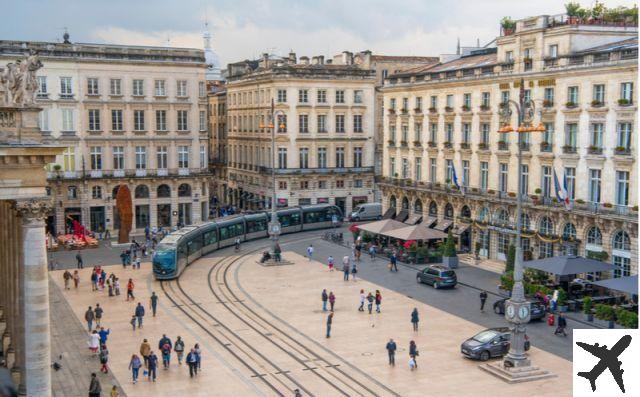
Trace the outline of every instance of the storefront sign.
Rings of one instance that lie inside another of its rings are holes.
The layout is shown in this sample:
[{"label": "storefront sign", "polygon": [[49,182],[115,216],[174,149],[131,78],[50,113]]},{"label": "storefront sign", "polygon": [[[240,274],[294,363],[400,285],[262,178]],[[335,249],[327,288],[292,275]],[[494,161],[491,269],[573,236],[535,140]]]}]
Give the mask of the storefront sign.
[{"label": "storefront sign", "polygon": [[551,86],[555,86],[556,84],[556,83],[555,79],[546,79],[544,80],[538,80],[538,86],[543,87]]},{"label": "storefront sign", "polygon": [[516,231],[514,230],[509,229],[495,226],[489,225],[488,224],[487,229],[499,232],[500,233],[516,235]]}]

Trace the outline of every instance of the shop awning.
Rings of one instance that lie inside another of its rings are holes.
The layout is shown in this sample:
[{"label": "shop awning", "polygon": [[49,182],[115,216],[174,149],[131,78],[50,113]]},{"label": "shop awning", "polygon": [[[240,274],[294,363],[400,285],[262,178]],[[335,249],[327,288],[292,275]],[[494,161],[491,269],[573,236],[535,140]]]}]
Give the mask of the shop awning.
[{"label": "shop awning", "polygon": [[433,240],[443,239],[447,237],[447,235],[440,231],[422,226],[423,225],[415,225],[413,226],[406,226],[402,228],[382,233],[383,235],[405,241],[412,240],[420,241]]},{"label": "shop awning", "polygon": [[424,217],[421,223],[421,225],[422,225],[426,227],[431,227],[437,220],[437,218],[432,216],[428,216],[430,217],[425,218]]},{"label": "shop awning", "polygon": [[458,223],[453,227],[452,232],[454,234],[459,235],[465,232],[471,225],[472,224],[462,223]]},{"label": "shop awning", "polygon": [[418,223],[422,217],[422,215],[416,214],[412,215],[411,215],[404,223],[408,225],[414,225]]},{"label": "shop awning", "polygon": [[394,207],[390,207],[384,214],[382,218],[383,219],[392,219],[395,215],[396,212]]},{"label": "shop awning", "polygon": [[443,220],[443,221],[438,223],[435,227],[434,229],[439,230],[445,232],[453,223],[453,221],[451,220]]},{"label": "shop awning", "polygon": [[409,214],[409,213],[407,209],[402,209],[397,215],[395,219],[396,220],[400,222],[403,222],[408,218]]},{"label": "shop awning", "polygon": [[594,284],[609,289],[631,294],[638,294],[638,275],[616,278],[592,282]]},{"label": "shop awning", "polygon": [[389,231],[401,228],[406,227],[406,225],[402,223],[392,219],[385,219],[387,220],[382,220],[360,225],[357,226],[358,229],[364,231],[375,234],[381,234],[382,232]]},{"label": "shop awning", "polygon": [[591,272],[612,271],[615,267],[610,264],[587,258],[578,256],[557,256],[547,258],[523,262],[524,267],[535,269],[561,276],[566,275],[573,275]]}]

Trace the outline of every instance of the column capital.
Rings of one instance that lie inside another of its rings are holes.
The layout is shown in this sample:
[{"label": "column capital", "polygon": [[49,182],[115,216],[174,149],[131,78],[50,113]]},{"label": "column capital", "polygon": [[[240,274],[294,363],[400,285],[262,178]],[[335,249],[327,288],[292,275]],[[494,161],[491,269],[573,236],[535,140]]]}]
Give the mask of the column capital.
[{"label": "column capital", "polygon": [[13,202],[13,208],[22,219],[24,224],[39,224],[49,215],[52,210],[51,198],[43,197],[41,198],[34,198],[22,200],[17,200]]}]

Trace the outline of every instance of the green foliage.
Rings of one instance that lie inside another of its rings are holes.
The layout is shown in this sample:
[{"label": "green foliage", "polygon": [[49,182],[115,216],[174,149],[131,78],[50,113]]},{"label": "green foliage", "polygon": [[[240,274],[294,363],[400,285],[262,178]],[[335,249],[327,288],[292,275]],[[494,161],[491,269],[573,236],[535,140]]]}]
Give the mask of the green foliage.
[{"label": "green foliage", "polygon": [[587,250],[587,258],[594,259],[602,262],[606,262],[607,261],[609,256],[607,252],[605,251],[598,252],[592,251]]},{"label": "green foliage", "polygon": [[590,314],[593,307],[593,302],[591,297],[587,296],[583,299],[583,312],[586,314]]},{"label": "green foliage", "polygon": [[371,235],[367,233],[363,233],[362,236],[362,240],[364,243],[368,243],[372,241],[373,239]]},{"label": "green foliage", "polygon": [[516,25],[516,22],[511,19],[510,17],[506,16],[502,18],[500,23],[501,23],[502,28],[506,30],[511,30],[515,29]]},{"label": "green foliage", "polygon": [[637,313],[629,311],[623,308],[619,308],[615,310],[615,316],[617,320],[617,323],[626,328],[638,328],[638,317]]},{"label": "green foliage", "polygon": [[455,241],[452,234],[451,230],[449,230],[447,238],[444,249],[443,256],[446,257],[456,257],[456,250]]},{"label": "green foliage", "polygon": [[595,305],[595,317],[601,320],[608,321],[609,321],[613,320],[615,315],[615,311],[612,306],[607,305],[603,304],[599,304]]},{"label": "green foliage", "polygon": [[557,302],[558,306],[566,306],[567,302],[567,295],[566,291],[563,290],[565,289],[559,289],[558,297]]},{"label": "green foliage", "polygon": [[515,245],[511,244],[508,249],[506,264],[505,270],[508,271],[512,271],[514,270],[516,254],[516,250]]},{"label": "green foliage", "polygon": [[54,171],[60,171],[62,168],[63,167],[59,164],[54,164],[53,167]]},{"label": "green foliage", "polygon": [[513,272],[504,272],[500,277],[501,284],[502,289],[510,291],[512,290],[514,282],[513,277]]},{"label": "green foliage", "polygon": [[604,16],[606,8],[603,4],[597,1],[596,1],[593,7],[590,11],[591,17],[595,18],[596,19],[600,19]]},{"label": "green foliage", "polygon": [[478,255],[481,249],[481,244],[478,240],[475,244],[475,251],[476,255]]}]

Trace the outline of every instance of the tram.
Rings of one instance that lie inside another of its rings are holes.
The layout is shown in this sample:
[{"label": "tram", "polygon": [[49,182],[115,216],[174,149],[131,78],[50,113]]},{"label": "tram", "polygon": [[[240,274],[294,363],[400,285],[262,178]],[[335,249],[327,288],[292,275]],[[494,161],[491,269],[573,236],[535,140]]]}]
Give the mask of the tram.
[{"label": "tram", "polygon": [[[229,216],[195,226],[187,226],[169,234],[160,241],[152,258],[153,272],[156,279],[172,279],[178,277],[185,268],[199,258],[216,250],[233,245],[237,238],[244,241],[268,237],[268,224],[270,220],[270,212],[259,212],[251,214]],[[335,227],[342,225],[343,214],[337,206],[328,204],[319,204],[281,209],[276,212],[281,228],[281,234]]]}]

